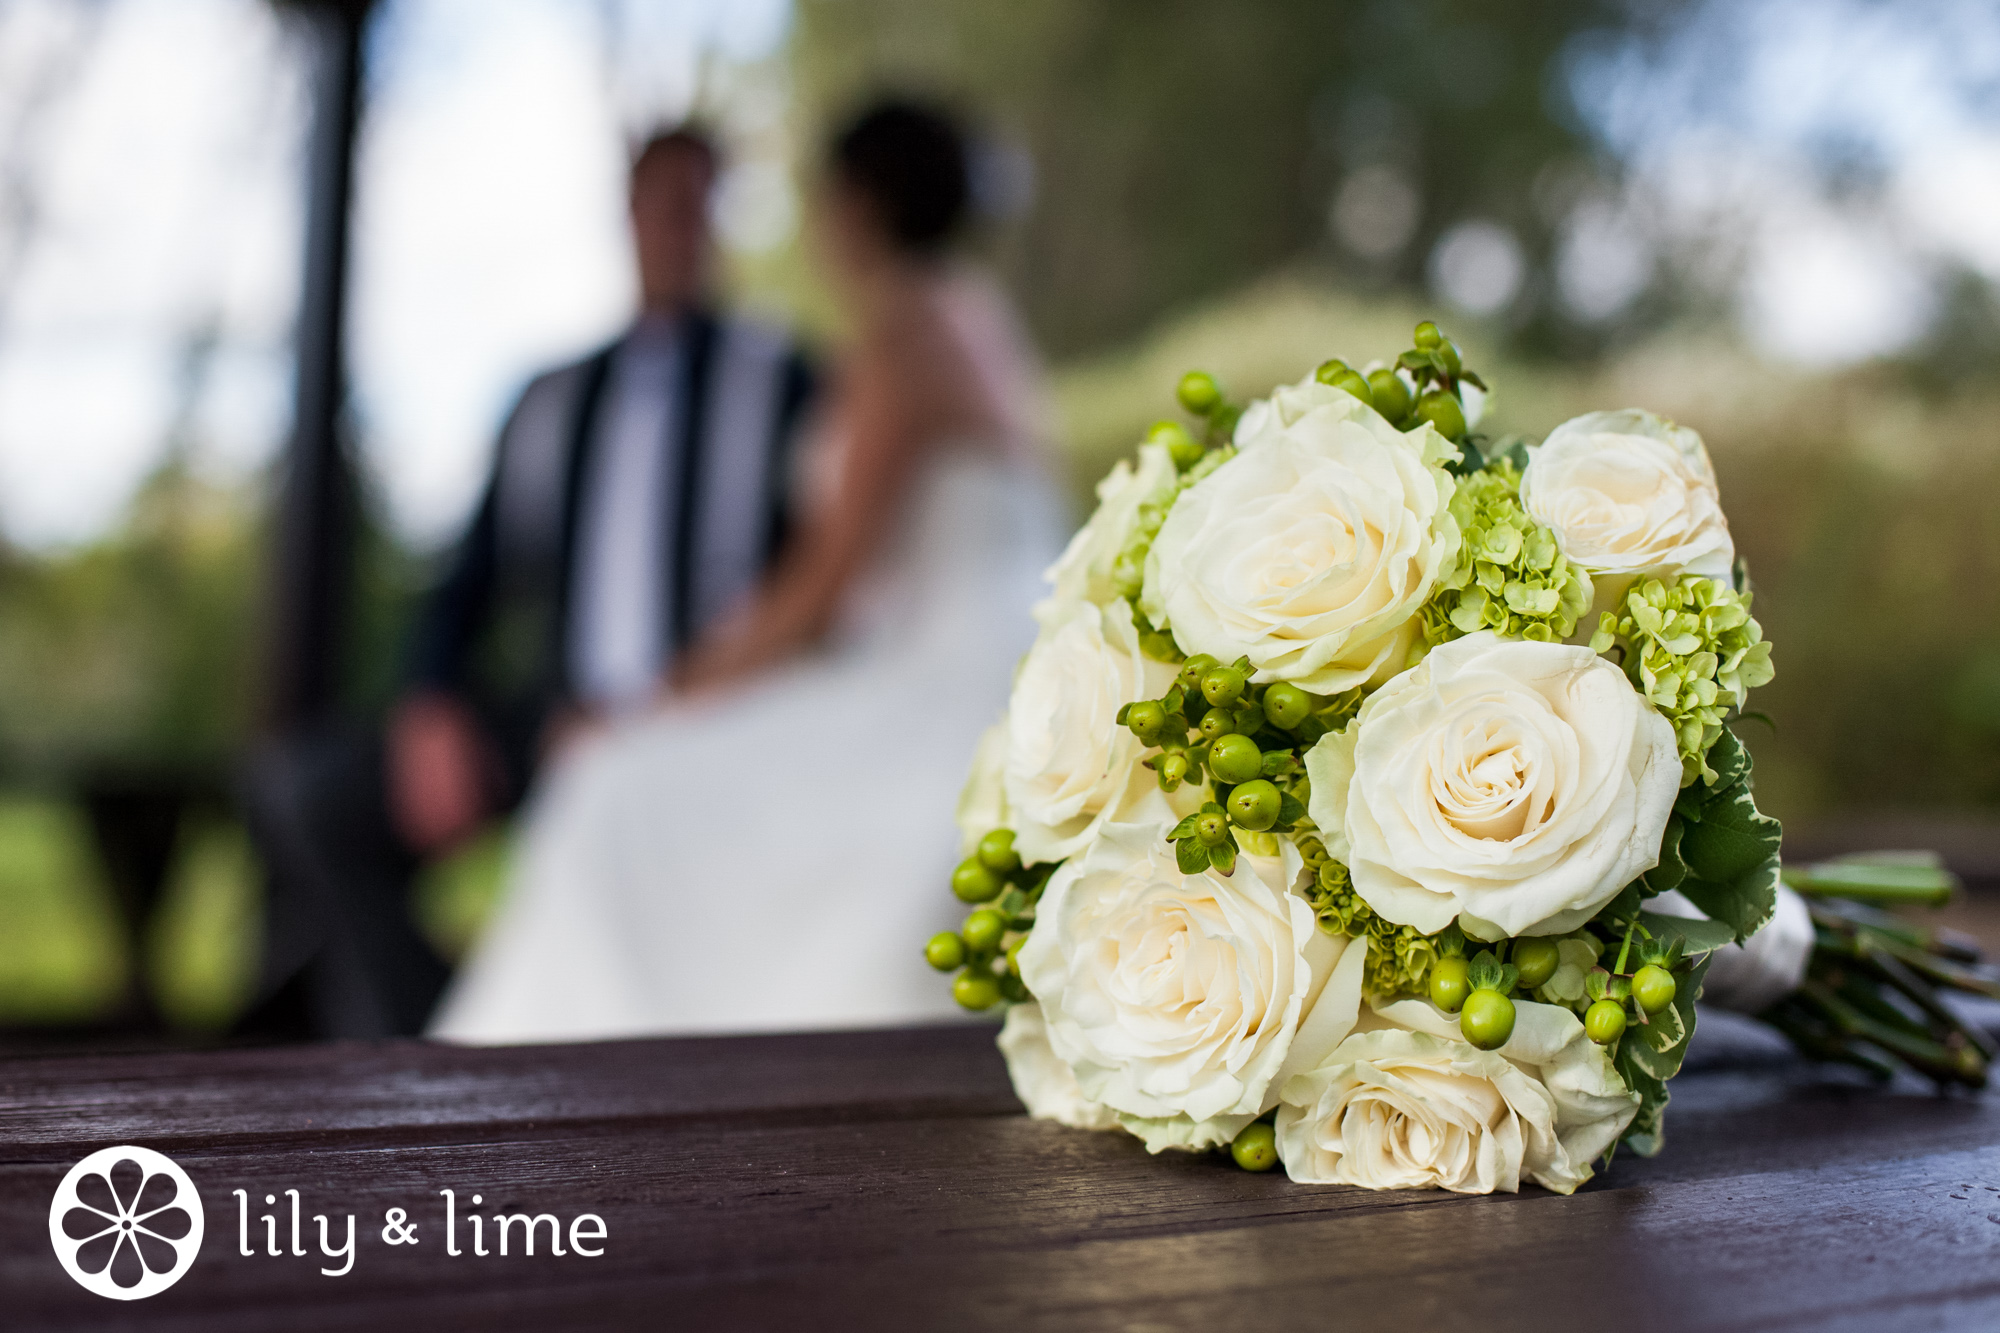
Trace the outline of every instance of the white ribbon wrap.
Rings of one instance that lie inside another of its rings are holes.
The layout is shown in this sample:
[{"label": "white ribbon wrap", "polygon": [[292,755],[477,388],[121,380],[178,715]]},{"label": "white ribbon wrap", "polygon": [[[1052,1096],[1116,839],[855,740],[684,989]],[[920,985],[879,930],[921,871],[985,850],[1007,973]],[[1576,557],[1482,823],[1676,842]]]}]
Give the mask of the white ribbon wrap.
[{"label": "white ribbon wrap", "polygon": [[[1772,917],[1744,944],[1728,944],[1716,951],[1703,983],[1702,998],[1707,1003],[1739,1013],[1755,1015],[1798,987],[1804,979],[1814,940],[1811,918],[1802,896],[1780,884]],[[1704,915],[1678,891],[1669,891],[1648,901],[1647,908],[1662,915],[1692,918]]]}]

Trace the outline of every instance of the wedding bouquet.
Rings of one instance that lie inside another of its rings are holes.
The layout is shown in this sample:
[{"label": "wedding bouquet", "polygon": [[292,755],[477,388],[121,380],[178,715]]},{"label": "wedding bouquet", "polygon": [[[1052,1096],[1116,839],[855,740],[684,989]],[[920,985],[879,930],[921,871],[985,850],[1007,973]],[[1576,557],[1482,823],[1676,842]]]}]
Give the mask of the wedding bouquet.
[{"label": "wedding bouquet", "polygon": [[[1034,1116],[1138,1136],[1151,1149],[1228,1149],[1247,1170],[1282,1165],[1294,1181],[1490,1192],[1532,1181],[1567,1194],[1621,1143],[1643,1154],[1659,1150],[1668,1090],[1695,1028],[1695,1001],[1718,950],[1731,950],[1756,1010],[1798,988],[1817,939],[1809,909],[1780,885],[1780,828],[1753,801],[1750,756],[1728,726],[1774,670],[1699,435],[1643,410],[1592,412],[1535,443],[1476,434],[1486,388],[1432,323],[1393,362],[1355,369],[1337,359],[1245,408],[1195,372],[1177,390],[1192,425],[1163,422],[1098,486],[1099,506],[1056,564],[1005,718],[983,737],[958,813],[967,851],[951,886],[975,910],[925,951],[968,1009],[1008,1005],[1000,1040],[1016,1090]],[[1851,1059],[1871,1037],[1822,1004],[1791,1014],[1794,1037]],[[1950,1077],[1983,1078],[1983,1055],[1959,1031],[1906,1019]],[[1893,928],[1848,914],[1820,920],[1821,943],[1877,949]],[[1846,1009],[1846,974],[1819,978]]]}]

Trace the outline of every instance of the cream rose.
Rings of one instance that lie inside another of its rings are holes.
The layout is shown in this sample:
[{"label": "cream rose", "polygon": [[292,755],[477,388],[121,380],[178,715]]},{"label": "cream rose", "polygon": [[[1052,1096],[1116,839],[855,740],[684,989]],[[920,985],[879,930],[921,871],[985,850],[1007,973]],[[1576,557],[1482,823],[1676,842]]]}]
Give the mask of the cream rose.
[{"label": "cream rose", "polygon": [[1683,572],[1729,579],[1734,561],[1733,543],[1721,505],[1713,466],[1699,434],[1644,411],[1626,410],[1586,414],[1557,427],[1540,446],[1531,448],[1521,484],[1521,503],[1532,518],[1552,529],[1564,556],[1591,573],[1629,576],[1611,583],[1621,586],[1642,575],[1669,579]]},{"label": "cream rose", "polygon": [[1096,488],[1099,505],[1044,576],[1053,588],[1050,596],[1034,608],[1038,619],[1058,618],[1069,605],[1080,600],[1104,606],[1121,596],[1114,571],[1118,559],[1139,534],[1142,505],[1166,503],[1175,493],[1178,474],[1164,445],[1142,444],[1137,451],[1137,465],[1122,458]]},{"label": "cream rose", "polygon": [[1182,649],[1230,662],[1247,655],[1259,681],[1289,680],[1313,691],[1334,692],[1387,678],[1403,667],[1416,632],[1415,615],[1457,553],[1461,534],[1448,506],[1455,485],[1443,465],[1457,453],[1430,425],[1402,434],[1350,394],[1310,381],[1281,390],[1246,414],[1235,436],[1240,453],[1181,495],[1149,549],[1142,605],[1154,622],[1169,624]]},{"label": "cream rose", "polygon": [[1590,1162],[1608,1149],[1636,1113],[1640,1098],[1624,1086],[1605,1050],[1589,1041],[1577,1016],[1563,1007],[1518,1000],[1514,1034],[1498,1051],[1480,1051],[1461,1039],[1456,1018],[1421,1000],[1405,1000],[1362,1015],[1356,1030],[1317,1066],[1286,1081],[1276,1122],[1277,1149],[1291,1179],[1304,1183],[1351,1184],[1375,1189],[1436,1187],[1464,1193],[1515,1192],[1524,1178],[1568,1195],[1592,1175]]},{"label": "cream rose", "polygon": [[1018,956],[1023,981],[1040,1004],[1052,1050],[1073,1071],[1084,1098],[1111,1106],[1153,1149],[1224,1142],[1271,1105],[1283,1078],[1316,1062],[1344,1036],[1357,1017],[1364,946],[1322,932],[1296,887],[1304,866],[1288,842],[1277,859],[1241,855],[1232,876],[1181,873],[1163,823],[1107,825],[1084,854],[1055,872],[1038,907],[1036,924]]},{"label": "cream rose", "polygon": [[1357,893],[1381,916],[1429,934],[1457,919],[1476,938],[1572,931],[1635,877],[1656,864],[1664,827],[1679,788],[1680,768],[1673,728],[1643,701],[1619,669],[1582,647],[1499,639],[1489,630],[1447,643],[1369,698],[1345,731],[1324,738],[1307,754],[1311,817],[1323,832],[1329,853],[1348,866]]},{"label": "cream rose", "polygon": [[[1163,695],[1173,682],[1177,669],[1146,657],[1140,650],[1128,604],[1120,600],[1102,608],[1087,602],[1073,603],[1045,625],[1018,672],[1009,705],[1006,753],[1002,781],[1006,810],[1013,820],[1018,853],[1030,863],[1058,861],[1084,848],[1105,821],[1129,816],[1159,791],[1155,773],[1139,764],[1146,748],[1115,717],[1124,704]],[[1169,803],[1178,809],[1198,795],[1186,787]]]},{"label": "cream rose", "polygon": [[1075,1128],[1100,1131],[1119,1128],[1117,1112],[1084,1096],[1071,1069],[1058,1058],[1049,1044],[1046,1024],[1039,1006],[1032,1003],[1010,1005],[997,1042],[1007,1064],[1010,1081],[1016,1094],[1033,1118],[1053,1120]]},{"label": "cream rose", "polygon": [[970,855],[985,834],[997,828],[1010,826],[1004,783],[1008,738],[1008,724],[1004,718],[983,732],[976,748],[973,761],[955,810],[955,821],[961,835],[961,855]]}]

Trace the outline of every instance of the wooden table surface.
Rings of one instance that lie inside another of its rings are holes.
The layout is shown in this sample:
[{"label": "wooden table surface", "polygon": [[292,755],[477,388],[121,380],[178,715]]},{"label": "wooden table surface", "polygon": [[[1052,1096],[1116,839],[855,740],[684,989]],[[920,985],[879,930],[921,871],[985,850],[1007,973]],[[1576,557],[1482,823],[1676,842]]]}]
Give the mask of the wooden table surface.
[{"label": "wooden table surface", "polygon": [[[202,1330],[535,1328],[1479,1329],[2000,1328],[2000,1100],[1872,1090],[1792,1062],[1724,1059],[1677,1081],[1666,1153],[1650,1162],[1628,1159],[1569,1199],[1539,1191],[1484,1198],[1301,1187],[1206,1156],[1148,1157],[1135,1141],[1027,1121],[1012,1098],[988,1028],[948,1028],[476,1051],[405,1043],[0,1061],[0,1328],[121,1327]],[[112,1302],[84,1291],[59,1268],[48,1237],[50,1202],[67,1169],[91,1150],[124,1143],[154,1148],[177,1160],[201,1190],[207,1226],[199,1257],[179,1285],[142,1302]],[[549,1254],[545,1223],[535,1257],[471,1254],[466,1211],[604,1218],[603,1255]],[[356,1218],[357,1249],[351,1273],[324,1277],[312,1217]],[[308,1258],[290,1255],[287,1188],[300,1191]],[[459,1256],[445,1253],[442,1190],[456,1191]],[[417,1224],[415,1245],[383,1242],[389,1208]],[[253,1258],[240,1254],[238,1188],[246,1192]],[[263,1214],[275,1214],[283,1256],[264,1254]]]}]

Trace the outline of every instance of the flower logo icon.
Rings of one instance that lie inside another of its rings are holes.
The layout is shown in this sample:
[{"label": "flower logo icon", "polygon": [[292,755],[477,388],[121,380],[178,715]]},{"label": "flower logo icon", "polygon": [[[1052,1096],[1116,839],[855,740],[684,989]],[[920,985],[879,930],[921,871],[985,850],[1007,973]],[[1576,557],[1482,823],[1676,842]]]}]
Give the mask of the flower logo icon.
[{"label": "flower logo icon", "polygon": [[50,1241],[64,1270],[85,1289],[109,1299],[136,1300],[160,1293],[179,1281],[201,1248],[205,1216],[194,1185],[183,1169],[163,1154],[136,1146],[119,1146],[96,1151],[72,1167],[59,1185],[49,1212]]}]

